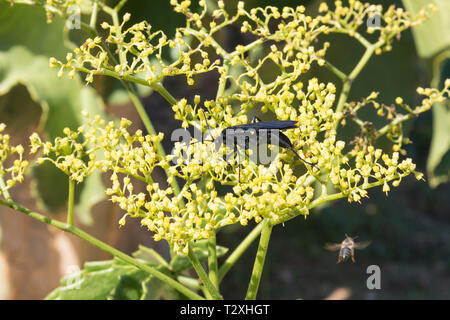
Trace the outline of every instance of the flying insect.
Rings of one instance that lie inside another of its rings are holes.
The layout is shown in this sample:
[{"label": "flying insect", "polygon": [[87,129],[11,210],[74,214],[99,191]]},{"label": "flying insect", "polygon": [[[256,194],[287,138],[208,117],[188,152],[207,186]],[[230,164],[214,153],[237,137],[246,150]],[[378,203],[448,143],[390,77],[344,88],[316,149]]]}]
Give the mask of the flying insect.
[{"label": "flying insect", "polygon": [[362,242],[358,243],[353,240],[358,238],[357,236],[352,238],[345,234],[346,238],[340,243],[327,243],[325,246],[326,250],[335,251],[339,250],[339,254],[337,263],[348,260],[349,257],[355,263],[354,252],[355,249],[363,249],[370,245],[371,241]]}]

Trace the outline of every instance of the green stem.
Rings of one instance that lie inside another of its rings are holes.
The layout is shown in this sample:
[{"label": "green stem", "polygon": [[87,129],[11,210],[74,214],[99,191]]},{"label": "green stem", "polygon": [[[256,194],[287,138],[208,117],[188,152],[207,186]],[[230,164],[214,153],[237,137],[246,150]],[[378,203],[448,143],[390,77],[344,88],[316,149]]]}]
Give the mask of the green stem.
[{"label": "green stem", "polygon": [[[118,12],[114,10],[108,12],[110,15],[112,19],[114,26],[116,29],[116,35],[120,40],[122,37],[122,33],[120,23],[119,24]],[[118,47],[119,60],[121,65],[123,65],[127,63],[126,53],[122,50],[122,45],[119,44]]]},{"label": "green stem", "polygon": [[344,82],[346,81],[348,77],[347,75],[332,64],[329,62],[325,60],[325,66],[331,71],[338,77],[340,78],[342,82]]},{"label": "green stem", "polygon": [[[360,73],[369,60],[372,56],[376,49],[379,47],[380,43],[375,43],[377,44],[367,46],[366,50],[358,63],[349,75],[343,79],[343,86],[338,102],[336,109],[336,112],[342,112],[347,100],[352,84],[355,79]],[[338,127],[339,121],[334,124],[334,130]]]},{"label": "green stem", "polygon": [[156,91],[172,105],[174,105],[178,103],[178,101],[165,89],[161,83],[157,82],[158,83],[153,83],[151,84],[151,88]]},{"label": "green stem", "polygon": [[14,202],[6,201],[0,199],[0,204],[23,213],[37,220],[72,234],[108,253],[146,272],[169,285],[191,299],[198,300],[203,300],[204,298],[170,277],[160,272],[154,268],[141,263],[130,256],[114,248],[76,227],[72,225],[49,218],[41,214],[34,212],[15,203]]},{"label": "green stem", "polygon": [[3,175],[0,175],[0,195],[3,195],[6,200],[11,201],[12,201],[12,199],[10,195],[8,190],[4,181]]},{"label": "green stem", "polygon": [[259,223],[246,237],[230,255],[222,265],[219,270],[219,283],[224,277],[235,263],[259,235],[261,232],[264,223]]},{"label": "green stem", "polygon": [[93,5],[92,13],[89,25],[90,25],[91,28],[95,29],[97,21],[98,11],[98,3],[96,2],[94,2]]},{"label": "green stem", "polygon": [[75,181],[69,178],[69,182],[68,201],[68,205],[67,220],[67,224],[71,225],[71,227],[74,223],[74,211],[73,213],[74,205],[75,183]]},{"label": "green stem", "polygon": [[389,130],[395,126],[399,125],[399,124],[408,120],[418,115],[411,113],[410,114],[406,114],[398,115],[394,120],[383,127],[379,130],[378,129],[377,137],[380,137],[387,133]]},{"label": "green stem", "polygon": [[216,239],[215,235],[208,239],[208,263],[209,277],[213,285],[218,289],[219,287],[218,266],[217,260]]},{"label": "green stem", "polygon": [[250,281],[245,300],[255,300],[257,295],[259,285],[264,265],[265,258],[267,251],[271,233],[273,225],[269,219],[264,219],[263,224],[260,240],[258,248]]},{"label": "green stem", "polygon": [[224,64],[225,72],[222,74],[221,75],[219,80],[219,84],[216,96],[216,103],[218,100],[223,94],[225,90],[228,72],[229,72],[229,64],[230,60],[228,58],[224,60]]},{"label": "green stem", "polygon": [[212,299],[221,300],[223,299],[217,289],[211,281],[206,273],[206,272],[198,259],[198,258],[189,245],[189,247],[188,256],[193,266],[197,273],[197,274],[202,281],[205,288],[211,296]]},{"label": "green stem", "polygon": [[116,6],[114,9],[116,12],[119,12],[121,9],[125,4],[128,0],[121,0]]}]

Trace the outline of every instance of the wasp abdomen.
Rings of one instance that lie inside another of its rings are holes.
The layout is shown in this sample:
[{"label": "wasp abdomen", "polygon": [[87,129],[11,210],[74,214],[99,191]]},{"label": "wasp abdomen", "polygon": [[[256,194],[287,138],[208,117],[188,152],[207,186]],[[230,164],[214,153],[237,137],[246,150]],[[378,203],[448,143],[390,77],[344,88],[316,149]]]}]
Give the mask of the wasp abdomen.
[{"label": "wasp abdomen", "polygon": [[339,260],[345,261],[350,257],[352,256],[352,252],[350,248],[345,246],[345,247],[342,248],[340,253],[341,259]]}]

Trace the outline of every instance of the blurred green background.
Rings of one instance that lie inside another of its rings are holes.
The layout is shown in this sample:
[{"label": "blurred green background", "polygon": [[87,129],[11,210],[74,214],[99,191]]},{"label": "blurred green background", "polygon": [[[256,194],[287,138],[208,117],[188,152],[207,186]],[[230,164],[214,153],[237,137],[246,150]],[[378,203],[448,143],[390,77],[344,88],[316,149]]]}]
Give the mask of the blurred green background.
[{"label": "blurred green background", "polygon": [[[270,244],[259,295],[262,299],[321,299],[328,298],[351,299],[450,299],[450,184],[445,182],[449,175],[450,120],[448,105],[443,104],[407,124],[407,133],[414,142],[406,148],[421,172],[426,172],[426,182],[418,182],[411,176],[390,192],[388,198],[380,189],[370,191],[370,198],[363,200],[361,205],[341,200],[313,211],[306,220],[298,218],[274,229]],[[85,108],[114,117],[126,116],[135,122],[134,128],[140,127],[137,115],[117,81],[98,77],[92,86],[85,86],[82,79],[57,79],[55,70],[48,68],[48,57],[64,58],[71,43],[80,44],[88,35],[76,29],[68,36],[63,33],[63,21],[57,16],[52,24],[46,24],[44,11],[37,7],[18,5],[10,7],[8,1],[0,0],[0,122],[6,123],[15,143],[27,144],[27,136],[36,130],[53,139],[67,126],[76,127],[81,123],[80,110]],[[380,101],[390,105],[398,95],[403,97],[406,103],[414,105],[420,102],[416,87],[442,86],[443,79],[450,76],[450,64],[444,55],[450,49],[450,8],[447,0],[371,1],[386,6],[393,4],[414,10],[428,3],[435,3],[440,10],[423,28],[404,32],[400,40],[394,42],[393,51],[373,58],[355,82],[350,95],[350,100],[359,100],[374,91],[380,91]],[[106,259],[107,255],[74,238],[48,228],[8,210],[0,207],[1,248],[0,263],[0,298],[9,299],[43,298],[59,284],[59,278],[73,265],[81,265],[86,261]],[[118,229],[119,210],[106,201],[98,191],[107,179],[96,174],[78,188],[77,220],[81,227],[110,244],[128,253],[135,251],[139,243],[152,247],[167,255],[165,243],[154,243],[150,234],[141,228],[138,221],[130,221],[124,228]],[[66,178],[51,166],[32,170],[27,182],[14,190],[13,194],[18,202],[58,218],[63,214],[66,201]],[[129,0],[123,11],[131,12],[133,22],[144,20],[172,36],[176,27],[183,25],[183,16],[174,13],[168,1],[147,1]],[[256,249],[256,242],[238,262],[224,281],[222,287],[225,298],[241,299],[245,294]],[[168,103],[158,95],[141,88],[142,99],[157,130],[168,135],[179,126]],[[327,55],[332,63],[345,71],[349,71],[364,51],[354,40],[333,35],[329,40],[332,44]],[[196,93],[207,99],[216,96],[215,75],[201,77],[194,87],[187,87],[183,77],[166,80],[165,86],[175,97],[192,99]],[[342,242],[345,233],[359,236],[361,240],[372,240],[372,245],[356,254],[356,263],[336,264],[337,254],[324,250],[325,242]],[[218,235],[218,244],[233,249],[252,228],[235,225],[224,229]],[[367,267],[374,264],[381,267],[381,290],[367,290]],[[277,7],[304,5],[314,14],[319,2],[312,1],[278,0]],[[221,35],[221,41],[231,48],[242,41],[240,33],[231,29]],[[317,76],[321,82],[338,81],[329,73],[315,67],[308,76]],[[246,1],[246,7],[274,5],[273,1]],[[171,142],[165,139],[165,150],[171,151]]]}]

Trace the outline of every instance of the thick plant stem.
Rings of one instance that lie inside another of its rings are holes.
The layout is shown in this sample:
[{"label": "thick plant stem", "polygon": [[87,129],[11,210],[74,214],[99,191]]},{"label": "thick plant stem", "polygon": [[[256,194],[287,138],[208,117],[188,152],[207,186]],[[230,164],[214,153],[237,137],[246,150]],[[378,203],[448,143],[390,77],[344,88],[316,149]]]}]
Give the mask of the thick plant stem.
[{"label": "thick plant stem", "polygon": [[76,227],[72,225],[52,219],[23,207],[16,203],[0,199],[0,205],[8,207],[23,213],[37,220],[53,226],[59,229],[70,233],[108,253],[146,272],[158,279],[169,285],[191,299],[198,300],[202,300],[205,299],[196,293],[170,277],[160,272],[154,268],[141,263],[132,257],[114,248]]},{"label": "thick plant stem", "polygon": [[246,296],[245,300],[255,300],[256,298],[261,278],[264,265],[265,258],[267,251],[271,233],[273,225],[269,219],[264,219],[263,225],[259,244],[251,277],[249,285]]},{"label": "thick plant stem", "polygon": [[71,227],[74,223],[74,204],[75,186],[75,182],[74,180],[69,178],[68,205],[67,220],[67,224],[71,225]]},{"label": "thick plant stem", "polygon": [[219,287],[218,267],[217,260],[216,239],[215,235],[214,236],[209,238],[208,241],[208,265],[209,277],[214,286],[218,289]]},{"label": "thick plant stem", "polygon": [[197,274],[203,283],[204,287],[208,292],[212,299],[218,300],[222,300],[223,299],[216,287],[213,284],[209,278],[206,272],[194,252],[192,248],[189,246],[188,256],[195,270],[196,270]]},{"label": "thick plant stem", "polygon": [[219,270],[219,283],[228,272],[230,269],[256,238],[260,235],[264,223],[259,223],[246,237],[236,248],[228,257],[222,265]]},{"label": "thick plant stem", "polygon": [[[343,86],[338,102],[336,109],[336,112],[342,112],[348,98],[352,84],[356,77],[357,77],[368,62],[376,50],[381,44],[380,42],[372,45],[368,45],[363,55],[360,60],[352,71],[347,77],[340,76],[343,81]],[[337,120],[333,128],[336,129],[339,123]]]}]

